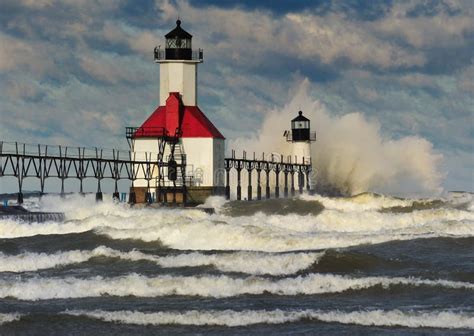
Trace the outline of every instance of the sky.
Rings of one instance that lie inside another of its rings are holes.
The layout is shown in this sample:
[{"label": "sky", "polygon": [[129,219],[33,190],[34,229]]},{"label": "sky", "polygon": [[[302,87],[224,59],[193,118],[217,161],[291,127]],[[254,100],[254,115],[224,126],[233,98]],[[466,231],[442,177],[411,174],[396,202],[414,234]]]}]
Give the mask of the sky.
[{"label": "sky", "polygon": [[[254,138],[275,112],[288,105],[303,84],[306,93],[334,118],[357,112],[370,122],[378,125],[381,137],[388,142],[409,137],[424,138],[442,158],[436,168],[443,177],[443,190],[474,190],[474,0],[367,1],[307,0],[294,1],[154,0],[0,0],[0,140],[113,148],[127,148],[124,132],[126,126],[139,126],[158,105],[159,67],[153,61],[153,47],[164,44],[164,35],[173,28],[178,17],[182,20],[182,27],[193,35],[193,48],[204,48],[204,63],[199,66],[199,106],[228,139]],[[312,123],[318,133],[325,132]]]}]

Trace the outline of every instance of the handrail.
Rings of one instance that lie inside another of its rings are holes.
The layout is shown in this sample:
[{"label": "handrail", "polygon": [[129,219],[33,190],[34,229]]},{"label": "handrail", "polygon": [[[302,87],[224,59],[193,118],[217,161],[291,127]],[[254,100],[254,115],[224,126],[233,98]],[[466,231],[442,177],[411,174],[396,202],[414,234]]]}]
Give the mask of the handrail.
[{"label": "handrail", "polygon": [[8,155],[36,157],[63,158],[96,159],[123,161],[131,161],[126,158],[136,158],[138,162],[143,158],[150,157],[148,158],[157,157],[158,159],[158,153],[154,152],[147,152],[112,149],[108,149],[93,147],[87,147],[39,144],[31,144],[25,143],[0,141],[0,156]]},{"label": "handrail", "polygon": [[[166,60],[166,49],[155,49],[154,52],[154,61],[156,62],[162,60]],[[191,51],[191,60],[198,61],[203,61],[203,49],[199,48]]]},{"label": "handrail", "polygon": [[168,131],[163,127],[126,127],[126,138],[128,139],[132,139],[138,136],[139,137],[167,137],[168,135]]}]

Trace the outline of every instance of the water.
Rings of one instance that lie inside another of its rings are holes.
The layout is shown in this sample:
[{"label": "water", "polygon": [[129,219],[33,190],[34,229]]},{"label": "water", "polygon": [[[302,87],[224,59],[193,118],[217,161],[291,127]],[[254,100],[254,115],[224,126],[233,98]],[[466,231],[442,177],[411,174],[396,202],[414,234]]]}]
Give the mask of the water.
[{"label": "water", "polygon": [[41,199],[28,199],[26,206],[34,210],[66,212],[66,222],[29,223],[0,219],[0,335],[88,335],[95,334],[120,335],[199,334],[212,335],[285,334],[338,335],[471,335],[474,331],[474,207],[472,195],[467,193],[452,193],[441,199],[415,200],[365,194],[350,198],[330,198],[319,196],[306,196],[293,200],[274,200],[250,203],[226,202],[220,198],[212,198],[207,204],[216,208],[214,216],[197,210],[131,208],[108,201],[97,204],[92,197],[69,196],[66,200],[51,196]]}]

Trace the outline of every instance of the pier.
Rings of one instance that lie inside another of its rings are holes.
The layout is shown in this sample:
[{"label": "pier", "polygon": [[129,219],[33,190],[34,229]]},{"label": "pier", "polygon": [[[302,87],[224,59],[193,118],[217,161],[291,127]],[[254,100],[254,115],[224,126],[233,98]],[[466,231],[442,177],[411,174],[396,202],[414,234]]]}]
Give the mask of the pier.
[{"label": "pier", "polygon": [[[271,199],[271,179],[274,183],[274,198],[280,198],[280,174],[283,174],[283,197],[296,196],[296,189],[301,194],[305,188],[310,192],[310,174],[312,170],[312,166],[311,159],[302,157],[298,159],[297,157],[270,154],[268,159],[265,158],[265,153],[263,153],[261,159],[256,157],[254,152],[252,157],[248,157],[244,150],[241,157],[237,159],[235,150],[232,150],[230,158],[225,158],[226,184],[225,188],[226,198],[230,200],[231,190],[231,180],[230,175],[231,171],[235,171],[237,175],[236,196],[237,200],[242,200],[242,171],[245,171],[247,179],[247,200],[253,200],[253,174],[256,173],[256,182],[257,200],[262,200],[262,185],[265,185],[265,199]],[[262,183],[262,174],[264,178],[264,183]]]},{"label": "pier", "polygon": [[[160,189],[160,176],[165,174],[164,169],[168,171],[179,169],[185,170],[186,161],[185,157],[170,165],[170,161],[164,159],[163,149],[159,148],[158,153],[144,152],[136,152],[124,150],[81,147],[57,146],[0,141],[0,178],[8,176],[16,177],[18,188],[18,204],[23,204],[23,183],[26,178],[35,178],[39,180],[40,192],[45,194],[45,183],[48,178],[58,178],[61,186],[61,195],[65,194],[64,184],[66,179],[77,179],[79,183],[79,193],[84,194],[83,183],[85,179],[95,179],[97,183],[96,194],[96,200],[102,200],[102,180],[107,179],[114,180],[114,190],[113,197],[119,199],[118,181],[123,180],[129,180],[132,186],[136,180],[143,179],[150,188]],[[310,173],[312,169],[310,160],[303,158],[299,162],[296,157],[271,154],[267,160],[264,153],[261,158],[257,158],[255,153],[249,158],[244,150],[241,157],[237,157],[235,150],[231,150],[231,157],[225,158],[224,166],[226,178],[225,187],[225,197],[230,200],[232,185],[230,177],[231,172],[235,171],[237,175],[237,182],[235,186],[237,200],[242,200],[242,178],[247,177],[247,187],[246,200],[254,200],[254,184],[253,177],[256,177],[256,200],[284,197],[295,196],[297,192],[302,193],[304,189],[310,191]],[[165,202],[159,194],[152,198],[152,193],[148,191],[146,201],[150,203],[154,201],[159,202]],[[185,192],[191,181],[182,181],[178,192]],[[136,196],[132,190],[129,195],[129,203],[136,203]],[[283,174],[283,195],[280,194],[280,174]],[[272,194],[270,180],[274,181],[274,189]]]},{"label": "pier", "polygon": [[[96,200],[100,202],[103,198],[102,189],[102,180],[107,179],[114,181],[114,198],[124,200],[119,192],[118,185],[119,180],[129,180],[132,186],[128,202],[132,204],[137,202],[133,187],[134,182],[138,180],[145,180],[148,189],[146,202],[176,203],[176,196],[169,202],[159,193],[165,188],[161,183],[161,176],[179,169],[186,172],[186,163],[185,154],[177,153],[172,154],[184,156],[178,161],[165,159],[163,146],[158,146],[158,153],[96,148],[33,144],[0,141],[0,177],[16,177],[18,188],[17,204],[23,204],[23,183],[26,178],[34,178],[39,180],[40,194],[45,193],[45,183],[48,178],[58,178],[60,182],[61,195],[65,195],[65,179],[77,179],[79,183],[79,193],[84,194],[83,183],[85,179],[95,179],[97,184],[96,191]],[[231,189],[235,187],[237,201],[242,199],[242,178],[247,177],[247,187],[246,200],[254,200],[254,177],[256,177],[256,200],[283,197],[295,196],[297,192],[302,193],[304,189],[310,190],[310,174],[312,168],[310,159],[292,157],[272,154],[266,159],[263,153],[261,158],[257,158],[255,152],[250,158],[244,150],[241,157],[236,157],[236,151],[232,149],[230,157],[224,159],[225,181],[225,195],[227,199],[231,199]],[[186,188],[192,187],[192,181],[183,180],[179,186],[166,186],[168,191],[174,187],[174,195],[178,192],[186,193]],[[231,178],[231,172],[235,172],[237,176],[237,182],[234,187]],[[283,174],[283,194],[280,193],[280,174]],[[158,194],[152,195],[151,188],[155,189]],[[218,175],[224,172],[215,171]],[[183,206],[186,202],[186,197],[184,197]],[[273,196],[271,191],[274,187]]]},{"label": "pier", "polygon": [[[102,200],[102,193],[101,182],[105,179],[110,179],[114,181],[114,198],[119,198],[118,182],[124,179],[129,180],[132,185],[139,175],[149,183],[157,175],[160,168],[169,166],[167,162],[162,160],[158,153],[140,152],[135,152],[123,150],[93,148],[81,147],[57,146],[0,141],[0,177],[11,176],[17,178],[18,190],[18,203],[23,204],[23,183],[26,178],[35,178],[39,180],[41,193],[45,193],[45,183],[48,178],[59,178],[61,186],[61,194],[65,195],[64,184],[65,180],[73,178],[79,180],[79,193],[84,193],[83,184],[84,179],[94,178],[97,182],[96,200]],[[129,202],[135,203],[135,195],[131,192]]]}]

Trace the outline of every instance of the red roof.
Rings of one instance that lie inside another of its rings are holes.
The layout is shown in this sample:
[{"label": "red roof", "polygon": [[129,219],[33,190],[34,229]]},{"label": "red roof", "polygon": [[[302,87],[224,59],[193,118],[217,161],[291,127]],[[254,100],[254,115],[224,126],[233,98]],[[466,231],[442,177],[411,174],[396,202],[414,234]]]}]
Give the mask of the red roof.
[{"label": "red roof", "polygon": [[167,100],[166,106],[159,106],[145,122],[141,125],[140,132],[135,132],[135,138],[148,137],[156,137],[159,129],[165,129],[169,135],[174,135],[176,130],[176,121],[175,117],[169,118],[173,115],[179,115],[179,121],[181,125],[182,137],[218,138],[224,139],[224,137],[212,123],[197,106],[185,106],[180,103],[178,107],[176,103],[176,97],[181,101],[178,93],[172,92]]}]

